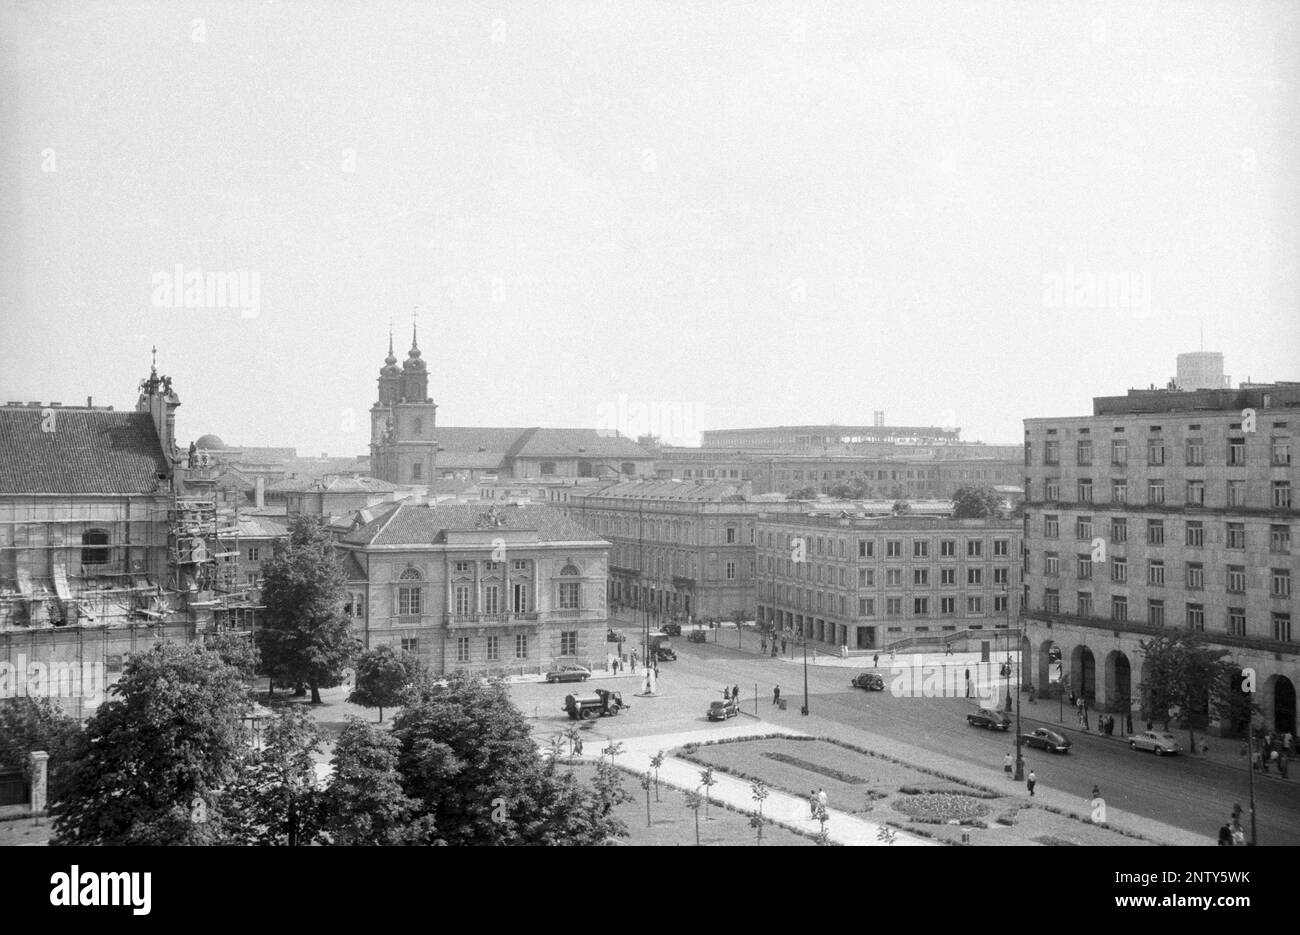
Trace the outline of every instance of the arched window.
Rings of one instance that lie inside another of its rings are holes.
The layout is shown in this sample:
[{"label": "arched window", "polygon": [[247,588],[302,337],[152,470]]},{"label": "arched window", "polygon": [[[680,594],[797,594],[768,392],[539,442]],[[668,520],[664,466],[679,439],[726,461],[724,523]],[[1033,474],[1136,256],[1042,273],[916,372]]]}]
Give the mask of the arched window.
[{"label": "arched window", "polygon": [[578,576],[580,573],[576,566],[570,564],[565,566],[560,573],[563,576]]},{"label": "arched window", "polygon": [[422,577],[419,571],[413,568],[408,568],[401,573],[398,580],[409,583],[398,587],[398,616],[419,616],[422,612],[422,589],[417,582],[421,581]]},{"label": "arched window", "polygon": [[82,565],[91,564],[103,564],[108,561],[109,553],[108,547],[109,537],[105,530],[92,529],[84,532],[82,536],[83,547],[81,561]]}]

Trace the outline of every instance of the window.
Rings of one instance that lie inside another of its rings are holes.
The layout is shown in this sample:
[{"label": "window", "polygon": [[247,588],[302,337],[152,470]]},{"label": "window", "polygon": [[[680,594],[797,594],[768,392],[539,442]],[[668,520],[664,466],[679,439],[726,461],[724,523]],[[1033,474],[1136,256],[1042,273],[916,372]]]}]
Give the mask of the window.
[{"label": "window", "polygon": [[928,540],[913,540],[913,549],[915,558],[929,558]]},{"label": "window", "polygon": [[[971,615],[982,615],[983,612],[982,597],[978,596],[968,596],[967,601],[967,613]],[[1058,610],[1059,608],[1059,598],[1058,600]]]},{"label": "window", "polygon": [[1093,602],[1091,592],[1077,592],[1077,615],[1083,617],[1091,617],[1093,613]]},{"label": "window", "polygon": [[1111,464],[1120,466],[1127,465],[1128,461],[1128,442],[1124,439],[1118,439],[1111,442]]},{"label": "window", "polygon": [[1279,508],[1289,509],[1292,505],[1291,486],[1289,481],[1272,481],[1272,507]]},{"label": "window", "polygon": [[1233,565],[1227,566],[1227,591],[1234,593],[1245,593],[1246,589],[1246,579],[1245,566]]},{"label": "window", "polygon": [[81,563],[85,565],[96,564],[103,564],[108,562],[109,554],[108,544],[109,538],[107,531],[98,529],[92,529],[84,531],[82,537]]},{"label": "window", "polygon": [[1227,626],[1229,634],[1236,636],[1246,636],[1246,617],[1244,608],[1240,608],[1228,607],[1227,614],[1228,619]]},{"label": "window", "polygon": [[940,557],[947,558],[956,556],[956,540],[941,540],[940,545]]},{"label": "window", "polygon": [[983,540],[977,539],[967,539],[967,557],[981,557]]},{"label": "window", "polygon": [[1158,437],[1153,437],[1148,440],[1148,465],[1155,466],[1163,465],[1165,462],[1165,446],[1162,438]]},{"label": "window", "polygon": [[527,659],[528,655],[527,634],[515,634],[515,659]]},{"label": "window", "polygon": [[1077,463],[1081,466],[1087,466],[1093,464],[1093,451],[1091,439],[1080,439],[1077,443]]},{"label": "window", "polygon": [[1185,530],[1185,542],[1188,547],[1203,547],[1204,543],[1204,529],[1202,521],[1188,521]]},{"label": "window", "polygon": [[577,643],[578,631],[574,630],[561,631],[561,638],[560,655],[565,656],[577,656]]},{"label": "window", "polygon": [[1148,624],[1152,626],[1165,626],[1165,612],[1163,600],[1150,599],[1148,602]]},{"label": "window", "polygon": [[483,612],[486,614],[495,615],[501,613],[500,603],[500,588],[496,585],[485,585],[483,593]]},{"label": "window", "polygon": [[874,569],[859,569],[859,587],[875,587],[875,582]]},{"label": "window", "polygon": [[1204,589],[1204,567],[1202,563],[1187,563],[1186,568],[1186,586],[1190,589]]},{"label": "window", "polygon": [[1008,596],[1004,594],[1002,595],[995,595],[993,609],[995,613],[1006,613],[1008,605]]},{"label": "window", "polygon": [[[737,529],[733,526],[728,526],[726,529],[726,544],[733,544],[737,541],[736,536]],[[820,539],[819,541],[819,547],[820,545]],[[820,547],[819,552],[820,554]]]},{"label": "window", "polygon": [[1285,437],[1273,437],[1271,440],[1271,463],[1276,466],[1286,466],[1291,464],[1291,460],[1289,438]]},{"label": "window", "polygon": [[1155,519],[1147,519],[1147,540],[1149,544],[1156,545],[1162,545],[1165,541],[1165,533],[1163,520]]},{"label": "window", "polygon": [[887,587],[901,587],[902,583],[902,569],[887,569],[886,572],[887,579],[886,584]]},{"label": "window", "polygon": [[941,586],[955,586],[956,582],[956,568],[940,568],[941,579],[940,582]]},{"label": "window", "polygon": [[246,575],[246,584],[250,587],[257,587],[257,574],[254,572],[248,572]]},{"label": "window", "polygon": [[1245,439],[1240,437],[1235,438],[1231,437],[1228,439],[1227,462],[1228,466],[1242,466],[1246,464],[1246,452]]},{"label": "window", "polygon": [[1112,502],[1119,503],[1127,503],[1128,497],[1128,484],[1126,479],[1112,479],[1111,484],[1111,496]]},{"label": "window", "polygon": [[454,589],[454,613],[460,616],[469,615],[472,611],[472,589],[466,585],[457,585]]},{"label": "window", "polygon": [[1044,444],[1044,465],[1055,465],[1059,464],[1059,440],[1051,439],[1047,439]]},{"label": "window", "polygon": [[902,612],[902,597],[889,597],[887,600],[887,615],[892,616],[899,616]]},{"label": "window", "polygon": [[1076,539],[1084,541],[1091,541],[1093,534],[1092,520],[1090,516],[1081,516],[1076,518]]},{"label": "window", "polygon": [[1077,557],[1077,577],[1081,579],[1087,579],[1092,577],[1092,563],[1090,554],[1079,554]]},{"label": "window", "polygon": [[859,598],[859,616],[870,617],[874,616],[874,605],[875,603],[873,598]]},{"label": "window", "polygon": [[869,558],[874,556],[874,540],[867,540],[863,539],[858,541],[858,554],[860,558]]},{"label": "window", "polygon": [[1163,479],[1148,480],[1148,504],[1161,504],[1165,503],[1165,485]]},{"label": "window", "polygon": [[1115,622],[1125,622],[1128,618],[1128,604],[1126,596],[1116,595],[1111,597],[1111,619]]},{"label": "window", "polygon": [[1289,597],[1291,594],[1291,578],[1289,569],[1272,568],[1271,571],[1271,593],[1273,597]]},{"label": "window", "polygon": [[1148,570],[1147,583],[1151,586],[1163,586],[1165,583],[1165,566],[1163,561],[1150,561],[1148,564]]},{"label": "window", "polygon": [[996,585],[1007,585],[1009,582],[1009,569],[1006,567],[993,568],[993,583]]},{"label": "window", "polygon": [[256,562],[260,560],[260,547],[249,547],[247,550],[247,560],[250,562]]},{"label": "window", "polygon": [[913,570],[914,586],[921,587],[929,587],[929,569],[925,568],[918,568]]},{"label": "window", "polygon": [[512,560],[512,569],[516,572],[527,572],[529,568],[529,564],[528,560]]},{"label": "window", "polygon": [[1126,518],[1112,518],[1110,529],[1111,534],[1110,537],[1113,543],[1123,543],[1127,541],[1127,531],[1128,527]]},{"label": "window", "polygon": [[[736,563],[733,561],[727,561],[725,569],[727,580],[736,580]],[[819,573],[821,570],[820,565],[819,567]]]},{"label": "window", "polygon": [[400,648],[402,652],[418,653],[419,640],[415,637],[402,637],[400,640]]},{"label": "window", "polygon": [[1059,516],[1054,514],[1044,514],[1044,538],[1059,538]]},{"label": "window", "polygon": [[[566,610],[577,610],[579,607],[579,588],[580,586],[578,582],[561,582],[559,586],[559,609]],[[734,568],[734,563],[730,563]]]},{"label": "window", "polygon": [[1077,484],[1078,496],[1077,498],[1079,502],[1093,502],[1093,485],[1091,479],[1079,479]]},{"label": "window", "polygon": [[422,463],[418,462],[411,463],[411,476],[412,480],[422,480]]},{"label": "window", "polygon": [[486,657],[488,661],[499,661],[500,657],[499,650],[499,636],[488,636],[486,640]]},{"label": "window", "polygon": [[1111,564],[1111,581],[1119,583],[1125,583],[1128,579],[1128,571],[1126,559],[1113,556]]},{"label": "window", "polygon": [[1003,539],[998,539],[993,541],[993,557],[1009,557],[1009,540]]},{"label": "window", "polygon": [[470,641],[469,637],[457,637],[456,644],[456,659],[458,663],[466,663],[470,661]]},{"label": "window", "polygon": [[928,597],[915,597],[914,601],[913,616],[928,616],[929,610],[929,601]]},{"label": "window", "polygon": [[[398,587],[398,616],[419,616],[422,612],[422,588],[417,585],[404,585]],[[407,569],[399,576],[399,581],[419,581],[421,576],[418,571],[414,569]]]},{"label": "window", "polygon": [[1246,498],[1246,490],[1245,481],[1239,480],[1227,480],[1227,502],[1228,506],[1244,506]]},{"label": "window", "polygon": [[466,574],[470,573],[470,562],[466,561],[457,561],[453,563],[453,569],[456,574]]},{"label": "window", "polygon": [[[968,585],[978,585],[982,584],[982,568],[968,568],[967,571]],[[1049,553],[1049,555],[1056,554],[1054,553]]]},{"label": "window", "polygon": [[1246,549],[1246,536],[1244,523],[1231,522],[1227,524],[1226,547],[1229,549]]},{"label": "window", "polygon": [[1185,463],[1189,466],[1204,466],[1204,439],[1199,437],[1194,437],[1186,439],[1185,446]]},{"label": "window", "polygon": [[1286,642],[1291,642],[1291,619],[1289,613],[1275,612],[1272,615],[1272,625],[1273,639],[1277,641]]},{"label": "window", "polygon": [[902,540],[887,540],[887,549],[886,558],[899,558],[902,554]]},{"label": "window", "polygon": [[1190,480],[1186,482],[1186,501],[1187,505],[1196,506],[1204,506],[1205,502],[1205,485],[1203,480]]},{"label": "window", "polygon": [[1049,478],[1044,480],[1045,490],[1045,499],[1050,502],[1060,501],[1060,481],[1056,478]]},{"label": "window", "polygon": [[528,585],[516,582],[512,584],[511,588],[512,600],[512,613],[529,613],[529,594]]},{"label": "window", "polygon": [[1291,540],[1290,533],[1290,526],[1283,524],[1274,524],[1270,526],[1270,551],[1277,553],[1289,553]]}]

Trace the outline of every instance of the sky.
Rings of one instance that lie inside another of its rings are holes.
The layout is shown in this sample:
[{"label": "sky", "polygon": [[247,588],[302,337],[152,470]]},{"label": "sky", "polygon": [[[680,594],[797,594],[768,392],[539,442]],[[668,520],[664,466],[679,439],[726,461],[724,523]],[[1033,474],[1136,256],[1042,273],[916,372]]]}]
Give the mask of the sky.
[{"label": "sky", "polygon": [[[132,406],[153,348],[180,396],[179,440],[214,431],[230,444],[292,446],[304,454],[363,454],[391,320],[404,359],[415,315],[440,424],[616,428],[692,444],[701,429],[811,423],[869,424],[880,409],[888,424],[958,426],[965,440],[1018,443],[1026,417],[1087,415],[1092,398],[1168,381],[1180,351],[1221,350],[1231,380],[1300,380],[1300,5],[1286,2],[598,2],[0,2],[0,398]],[[191,286],[220,272],[230,292]]]}]

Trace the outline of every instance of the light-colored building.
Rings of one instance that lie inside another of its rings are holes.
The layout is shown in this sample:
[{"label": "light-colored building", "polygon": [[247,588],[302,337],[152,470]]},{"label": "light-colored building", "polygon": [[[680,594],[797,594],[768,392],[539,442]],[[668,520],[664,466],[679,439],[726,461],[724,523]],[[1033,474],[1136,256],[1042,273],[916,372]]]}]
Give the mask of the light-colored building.
[{"label": "light-colored building", "polygon": [[1205,389],[1221,389],[1230,388],[1230,378],[1224,374],[1224,358],[1222,352],[1191,352],[1177,355],[1175,385],[1177,389],[1185,391]]},{"label": "light-colored building", "polygon": [[765,514],[757,522],[758,619],[787,634],[855,652],[878,651],[902,642],[940,641],[1008,626],[1008,602],[1018,588],[1014,570],[1019,558],[1020,524],[1009,520],[953,520],[944,515],[879,516],[846,508],[816,509],[799,514]]},{"label": "light-colored building", "polygon": [[[1270,729],[1295,730],[1295,681],[1300,678],[1294,582],[1300,570],[1291,537],[1300,519],[1300,467],[1292,454],[1300,425],[1300,383],[1280,383],[1235,390],[1131,390],[1127,396],[1095,398],[1091,416],[1025,419],[1025,614],[1040,681],[1046,681],[1051,650],[1058,649],[1071,687],[1100,709],[1143,713],[1141,642],[1178,626],[1202,632],[1209,641],[1230,651],[1235,666],[1256,671],[1257,698]],[[1214,719],[1211,729],[1234,733],[1244,728],[1244,719]]]},{"label": "light-colored building", "polygon": [[349,611],[357,621],[368,648],[386,644],[415,653],[435,674],[463,671],[506,674],[536,673],[561,664],[604,665],[607,624],[606,588],[609,544],[555,508],[541,505],[451,504],[432,505],[410,498],[382,512],[339,540],[348,557]]}]

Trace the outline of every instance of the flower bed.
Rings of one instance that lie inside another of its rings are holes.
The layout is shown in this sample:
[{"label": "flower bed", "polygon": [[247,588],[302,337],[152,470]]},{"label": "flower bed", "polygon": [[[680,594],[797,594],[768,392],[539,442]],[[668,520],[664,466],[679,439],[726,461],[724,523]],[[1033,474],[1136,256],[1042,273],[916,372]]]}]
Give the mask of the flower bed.
[{"label": "flower bed", "polygon": [[894,801],[893,808],[918,820],[935,822],[964,821],[981,818],[989,812],[989,806],[971,796],[952,793],[939,792],[910,795]]}]

